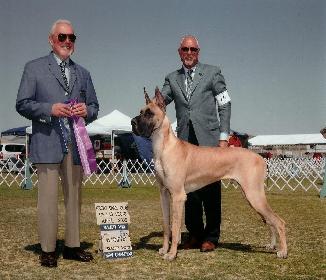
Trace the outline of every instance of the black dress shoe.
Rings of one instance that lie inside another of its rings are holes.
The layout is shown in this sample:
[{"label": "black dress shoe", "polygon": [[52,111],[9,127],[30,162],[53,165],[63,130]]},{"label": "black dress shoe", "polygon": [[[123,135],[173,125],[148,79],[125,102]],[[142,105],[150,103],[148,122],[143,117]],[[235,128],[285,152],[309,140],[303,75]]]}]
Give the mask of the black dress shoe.
[{"label": "black dress shoe", "polygon": [[194,249],[199,249],[201,244],[201,243],[197,238],[193,237],[189,237],[189,239],[180,247],[185,250]]},{"label": "black dress shoe", "polygon": [[40,260],[41,266],[50,267],[57,267],[57,258],[55,252],[46,252],[42,251],[40,258]]},{"label": "black dress shoe", "polygon": [[91,253],[85,251],[79,247],[75,247],[71,248],[71,247],[64,246],[63,254],[63,258],[65,259],[74,260],[82,262],[89,262],[93,260],[93,257]]}]

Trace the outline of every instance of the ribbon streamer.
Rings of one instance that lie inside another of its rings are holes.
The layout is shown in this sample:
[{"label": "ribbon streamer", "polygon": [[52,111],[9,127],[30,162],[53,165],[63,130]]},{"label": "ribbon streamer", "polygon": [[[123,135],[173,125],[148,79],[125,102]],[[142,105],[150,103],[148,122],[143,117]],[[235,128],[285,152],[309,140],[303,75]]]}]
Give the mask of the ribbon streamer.
[{"label": "ribbon streamer", "polygon": [[[92,144],[86,130],[84,118],[76,116],[72,116],[73,126],[73,130],[75,137],[83,169],[85,175],[87,176],[91,174],[92,173],[97,171],[97,166],[96,159]],[[72,99],[68,102],[70,106],[73,106],[78,103],[76,99]]]}]

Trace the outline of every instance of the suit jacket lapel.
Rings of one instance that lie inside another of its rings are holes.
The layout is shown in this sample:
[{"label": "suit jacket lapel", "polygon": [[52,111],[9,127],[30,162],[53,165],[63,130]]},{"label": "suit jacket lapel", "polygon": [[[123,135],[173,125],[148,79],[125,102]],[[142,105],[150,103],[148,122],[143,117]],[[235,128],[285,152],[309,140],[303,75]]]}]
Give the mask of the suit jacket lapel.
[{"label": "suit jacket lapel", "polygon": [[[49,58],[49,69],[50,71],[55,77],[61,85],[65,91],[65,85],[61,72],[60,68],[57,63],[51,52],[48,58]],[[70,59],[69,67],[70,69],[69,90],[68,94],[70,95],[72,91],[74,85],[76,81],[77,76],[76,75],[76,66],[74,62]]]},{"label": "suit jacket lapel", "polygon": [[182,69],[179,69],[177,74],[176,81],[180,88],[183,95],[186,100],[187,100],[187,96],[185,84],[185,75],[183,67],[180,68]]},{"label": "suit jacket lapel", "polygon": [[76,66],[74,62],[70,59],[70,65],[69,63],[70,71],[69,88],[69,94],[71,94],[73,88],[76,81],[77,76],[76,75]]},{"label": "suit jacket lapel", "polygon": [[195,90],[199,83],[202,79],[204,75],[204,73],[202,67],[200,63],[198,63],[196,67],[195,75],[194,78],[193,83],[191,96],[192,96]]},{"label": "suit jacket lapel", "polygon": [[57,63],[54,57],[53,56],[52,52],[51,52],[48,57],[49,63],[49,70],[55,77],[64,89],[65,89],[65,86],[62,75],[61,74],[60,68]]}]

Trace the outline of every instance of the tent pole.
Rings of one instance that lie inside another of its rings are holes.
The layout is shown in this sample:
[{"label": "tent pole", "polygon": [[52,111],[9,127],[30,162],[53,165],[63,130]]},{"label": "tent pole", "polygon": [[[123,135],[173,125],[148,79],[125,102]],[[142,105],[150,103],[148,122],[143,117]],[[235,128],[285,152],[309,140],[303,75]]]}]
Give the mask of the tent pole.
[{"label": "tent pole", "polygon": [[112,130],[111,133],[111,147],[112,151],[111,160],[113,164],[115,161],[115,153],[114,149],[115,151],[114,146],[114,130]]}]

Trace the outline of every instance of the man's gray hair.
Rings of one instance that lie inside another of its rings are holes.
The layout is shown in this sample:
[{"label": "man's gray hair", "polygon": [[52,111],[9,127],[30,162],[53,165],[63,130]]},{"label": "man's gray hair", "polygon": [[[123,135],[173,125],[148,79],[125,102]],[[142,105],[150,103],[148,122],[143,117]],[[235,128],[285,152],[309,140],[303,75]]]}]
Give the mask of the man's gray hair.
[{"label": "man's gray hair", "polygon": [[198,40],[194,35],[188,34],[184,36],[183,36],[180,41],[179,47],[182,45],[183,41],[187,38],[191,38],[195,40],[199,48],[200,48]]},{"label": "man's gray hair", "polygon": [[50,30],[50,35],[53,35],[54,33],[54,31],[57,25],[60,24],[67,24],[71,26],[73,29],[73,27],[72,23],[68,20],[64,19],[59,19],[55,21],[52,26]]}]

